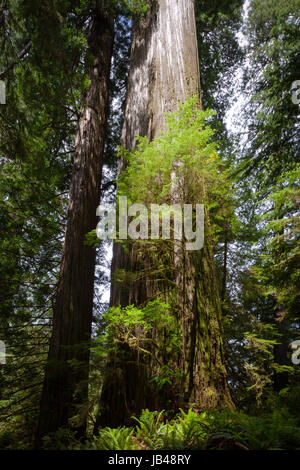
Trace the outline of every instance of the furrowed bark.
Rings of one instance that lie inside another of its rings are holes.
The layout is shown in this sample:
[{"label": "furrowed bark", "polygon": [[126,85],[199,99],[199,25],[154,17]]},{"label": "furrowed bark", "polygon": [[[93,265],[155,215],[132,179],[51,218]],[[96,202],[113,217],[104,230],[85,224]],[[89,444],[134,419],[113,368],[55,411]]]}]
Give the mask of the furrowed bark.
[{"label": "furrowed bark", "polygon": [[[172,365],[180,368],[184,376],[179,393],[176,397],[171,389],[164,394],[157,392],[149,381],[152,371],[155,366],[153,360],[121,347],[118,353],[109,357],[100,406],[100,413],[95,426],[115,426],[128,424],[133,413],[138,415],[143,408],[157,409],[166,407],[169,400],[173,407],[195,403],[198,408],[232,404],[227,384],[222,337],[221,308],[216,280],[213,251],[208,241],[202,250],[188,255],[182,266],[175,266],[175,280],[178,288],[177,297],[178,313],[182,327],[181,333],[183,350],[179,355],[171,359]],[[152,0],[149,15],[134,27],[131,55],[131,62],[125,118],[122,136],[122,146],[128,149],[134,149],[136,145],[136,135],[148,136],[150,140],[158,136],[161,131],[165,130],[165,120],[164,113],[176,111],[179,104],[191,96],[198,95],[200,107],[200,75],[193,0]],[[148,279],[128,284],[117,282],[112,275],[111,306],[139,305],[154,297],[156,293],[152,281]],[[127,271],[136,272],[143,268],[133,245],[130,255],[126,254],[118,242],[114,247],[112,267],[112,274],[117,270],[123,269]],[[159,342],[161,333],[153,331],[152,336]],[[209,228],[209,216],[206,210],[206,233]],[[120,159],[119,172],[124,168],[124,162]],[[167,359],[161,356],[160,361]]]},{"label": "furrowed bark", "polygon": [[[165,130],[165,113],[176,111],[179,103],[183,103],[187,98],[198,94],[200,106],[200,78],[194,7],[194,1],[152,0],[150,12],[147,17],[134,27],[131,54],[130,69],[124,125],[122,130],[121,145],[127,149],[135,149],[137,135],[146,136],[151,140],[157,137],[161,131]],[[125,287],[125,292],[120,284],[112,283],[111,292],[111,305],[127,305],[133,302],[141,303],[141,299],[135,287],[130,293]],[[112,272],[124,265],[129,268],[134,266],[135,260],[130,261],[132,266],[128,266],[128,261],[123,261],[124,252],[119,244],[115,244],[112,268]],[[119,165],[119,174],[124,167],[124,161],[120,158]]]},{"label": "furrowed bark", "polygon": [[[53,316],[53,328],[41,400],[37,440],[38,446],[42,437],[47,434],[69,424],[69,419],[77,413],[77,406],[87,402],[88,396],[89,353],[92,318],[95,260],[95,249],[85,245],[85,235],[97,226],[96,209],[100,202],[103,156],[108,108],[110,70],[114,36],[112,19],[108,14],[98,10],[93,17],[88,39],[90,52],[95,57],[90,74],[91,83],[84,99],[75,142],[75,156],[71,182],[65,239]],[[84,422],[78,425],[78,434],[83,434],[85,426]]]}]

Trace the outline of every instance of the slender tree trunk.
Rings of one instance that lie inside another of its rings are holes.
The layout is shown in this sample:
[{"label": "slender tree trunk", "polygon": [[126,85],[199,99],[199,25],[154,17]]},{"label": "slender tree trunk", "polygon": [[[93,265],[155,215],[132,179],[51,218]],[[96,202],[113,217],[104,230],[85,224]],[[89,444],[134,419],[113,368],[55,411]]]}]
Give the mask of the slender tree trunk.
[{"label": "slender tree trunk", "polygon": [[228,252],[228,228],[226,225],[224,235],[224,252],[223,271],[222,281],[221,292],[221,301],[224,302],[226,297],[227,281],[227,272]]},{"label": "slender tree trunk", "polygon": [[[274,362],[282,366],[290,365],[290,362],[288,358],[289,344],[289,333],[290,321],[287,317],[285,310],[285,306],[279,303],[278,303],[275,310],[274,323],[276,326],[280,335],[278,339],[278,344],[274,345]],[[279,392],[282,389],[288,386],[289,380],[289,373],[286,371],[275,371],[273,378],[273,388],[275,392]],[[276,220],[281,220],[282,218],[283,207],[281,206],[279,209],[279,213]],[[278,236],[284,237],[284,229],[282,229],[275,234]]]},{"label": "slender tree trunk", "polygon": [[[276,306],[274,324],[276,325],[278,332],[281,336],[277,340],[278,344],[274,345],[274,362],[282,366],[290,366],[290,361],[288,355],[290,340],[289,336],[290,320],[286,316],[285,310],[283,305],[280,304]],[[278,392],[289,385],[289,376],[290,374],[286,371],[275,371],[273,377],[273,388],[275,392]]]},{"label": "slender tree trunk", "polygon": [[[212,247],[208,243],[199,254],[186,256],[185,265],[175,277],[179,292],[177,301],[182,328],[181,332],[183,347],[182,353],[172,359],[172,363],[181,369],[185,378],[182,382],[180,393],[182,402],[169,391],[167,395],[158,393],[149,382],[152,367],[151,360],[125,348],[119,350],[119,354],[109,357],[100,406],[101,413],[95,426],[116,426],[129,422],[131,414],[137,414],[144,408],[165,408],[167,399],[171,401],[173,407],[183,402],[187,405],[192,402],[199,406],[213,406],[219,404],[232,404],[226,381],[226,374],[222,338],[221,309],[215,271]],[[131,65],[124,126],[122,136],[122,145],[129,150],[136,147],[136,135],[148,136],[150,140],[158,136],[161,131],[165,130],[165,120],[164,113],[175,111],[180,103],[194,95],[198,95],[200,104],[200,77],[194,7],[194,0],[159,0],[151,2],[151,8],[147,17],[134,27],[131,55]],[[118,282],[112,278],[111,305],[138,305],[155,296],[152,283],[148,280],[136,281],[130,285]],[[134,245],[130,254],[126,254],[118,242],[114,247],[112,267],[112,274],[118,269],[137,272],[141,267]],[[153,337],[159,341],[161,332],[153,332]],[[118,171],[122,171],[124,163],[121,159]],[[207,213],[207,228],[209,223],[209,218]]]},{"label": "slender tree trunk", "polygon": [[[75,142],[75,157],[71,182],[65,239],[55,305],[53,313],[53,328],[41,400],[37,442],[46,434],[68,424],[69,419],[77,413],[77,406],[87,402],[88,396],[89,352],[92,318],[95,259],[95,249],[85,245],[85,235],[96,227],[96,209],[99,204],[103,157],[108,107],[110,69],[113,45],[113,21],[109,15],[99,10],[94,13],[89,34],[89,48],[94,60],[90,75],[90,87],[84,99]],[[80,434],[84,429],[84,421],[78,425]]]}]

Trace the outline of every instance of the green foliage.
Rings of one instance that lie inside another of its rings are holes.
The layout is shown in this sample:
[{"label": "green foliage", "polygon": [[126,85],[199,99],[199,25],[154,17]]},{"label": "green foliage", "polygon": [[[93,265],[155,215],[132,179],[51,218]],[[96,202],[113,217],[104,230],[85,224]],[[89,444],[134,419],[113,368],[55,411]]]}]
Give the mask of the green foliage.
[{"label": "green foliage", "polygon": [[251,0],[245,26],[247,62],[243,65],[244,77],[244,108],[238,161],[240,174],[236,184],[241,204],[237,209],[242,225],[240,232],[236,232],[237,240],[228,250],[229,266],[227,279],[229,286],[224,311],[229,315],[226,323],[227,349],[230,358],[228,368],[233,386],[233,393],[236,403],[246,409],[253,409],[254,397],[263,407],[273,388],[279,390],[292,384],[297,380],[298,373],[291,363],[289,345],[297,337],[299,328],[299,177],[299,145],[296,137],[299,131],[299,106],[293,103],[291,89],[293,81],[297,80],[300,63],[299,46],[299,1]]},{"label": "green foliage", "polygon": [[133,434],[134,430],[130,428],[120,428],[114,429],[106,428],[99,431],[99,436],[95,437],[91,447],[100,450],[136,450],[137,446],[133,438]]},{"label": "green foliage", "polygon": [[124,7],[128,9],[130,13],[136,16],[142,17],[146,15],[149,10],[149,2],[146,0],[123,0]]},{"label": "green foliage", "polygon": [[266,415],[261,417],[254,417],[250,420],[247,416],[242,416],[240,421],[242,430],[244,435],[244,441],[250,449],[260,450],[299,449],[300,443],[300,431],[296,424],[295,419],[288,414],[285,410],[281,411],[277,410],[270,415]]},{"label": "green foliage", "polygon": [[262,265],[258,269],[257,274],[262,278],[267,279],[266,290],[266,294],[276,296],[278,303],[283,304],[292,318],[297,318],[300,306],[300,237],[299,208],[299,195],[300,165],[296,168],[288,172],[284,172],[281,176],[277,178],[277,184],[273,191],[270,195],[268,200],[272,203],[272,209],[263,215],[263,220],[267,222],[265,230],[268,238],[267,243],[267,250],[262,256]]},{"label": "green foliage", "polygon": [[163,433],[164,435],[165,426],[162,421],[164,411],[158,412],[151,412],[147,409],[142,411],[140,418],[133,417],[138,423],[135,434],[137,439],[150,449],[153,450],[158,447],[161,440]]},{"label": "green foliage", "polygon": [[55,432],[51,433],[43,438],[43,444],[42,446],[43,450],[68,450],[73,449],[77,447],[79,443],[76,439],[74,431],[68,428],[60,428]]},{"label": "green foliage", "polygon": [[243,53],[238,43],[236,34],[242,24],[242,12],[243,0],[195,0],[195,9],[200,67],[201,72],[200,75],[202,95],[202,100],[204,109],[212,109],[216,110],[216,114],[213,119],[213,126],[217,129],[220,142],[219,146],[222,150],[222,154],[227,155],[230,159],[230,154],[232,143],[227,131],[225,121],[225,113],[232,101],[232,98],[235,92],[235,82],[232,78],[240,65],[243,57]]},{"label": "green foliage", "polygon": [[16,434],[15,430],[11,429],[6,430],[2,431],[1,427],[0,429],[0,450],[13,450],[17,449],[20,450],[27,450],[28,448],[28,443],[22,442],[22,437],[25,437],[20,434]]},{"label": "green foliage", "polygon": [[[87,54],[87,42],[85,26],[86,15],[74,15],[78,2],[55,2],[48,0],[42,3],[28,0],[8,2],[3,0],[0,6],[1,12],[0,29],[1,45],[0,70],[5,72],[7,104],[0,109],[0,131],[1,135],[0,154],[0,225],[1,229],[0,242],[1,257],[0,264],[0,338],[6,342],[9,354],[7,364],[0,369],[1,419],[9,429],[12,424],[17,436],[22,428],[24,440],[32,441],[36,423],[41,388],[51,326],[52,307],[62,246],[62,236],[74,147],[74,138],[80,106],[80,97],[86,90],[88,83],[85,61]],[[19,55],[25,48],[27,53]]]},{"label": "green foliage", "polygon": [[300,448],[300,432],[299,421],[285,408],[279,408],[271,412],[255,416],[224,410],[208,410],[199,414],[194,409],[182,410],[170,421],[164,412],[144,410],[139,418],[134,418],[138,424],[133,428],[120,427],[115,429],[107,428],[100,429],[99,434],[85,441],[77,441],[71,432],[64,429],[44,439],[44,449],[103,450],[165,450],[228,449],[235,445],[237,449],[262,450],[295,450]]},{"label": "green foliage", "polygon": [[167,384],[171,385],[175,382],[179,382],[183,375],[182,371],[179,368],[173,369],[168,366],[164,365],[160,367],[160,368],[156,375],[150,380],[154,382],[155,382],[159,390],[163,389],[163,387]]},{"label": "green foliage", "polygon": [[163,438],[163,448],[170,449],[202,449],[204,446],[206,433],[205,428],[207,415],[205,411],[199,415],[190,408],[186,413],[181,409],[176,418],[171,423],[167,423],[167,431]]},{"label": "green foliage", "polygon": [[[112,307],[104,314],[98,334],[97,345],[91,349],[97,357],[104,357],[109,352],[116,352],[118,347],[125,345],[134,351],[149,355],[156,361],[156,355],[158,348],[169,349],[169,355],[180,349],[180,340],[177,333],[178,329],[176,319],[171,314],[169,305],[157,299],[148,303],[143,307],[138,308],[133,305],[124,308],[118,307]],[[172,371],[167,365],[165,369],[161,369],[159,375],[155,375],[155,369],[152,370],[153,375],[152,379],[160,389],[167,383],[172,382],[180,377],[180,373]],[[155,328],[164,329],[169,332],[169,338],[166,339],[166,344],[162,345],[155,344],[150,332]]]},{"label": "green foliage", "polygon": [[[177,112],[166,115],[167,130],[150,142],[147,137],[138,137],[138,147],[132,151],[120,149],[121,156],[129,163],[122,172],[118,180],[118,197],[126,196],[129,204],[143,204],[150,209],[151,204],[168,205],[168,206],[190,204],[195,208],[195,204],[203,204],[205,208],[205,217],[204,227],[207,247],[215,244],[225,218],[229,224],[234,218],[232,206],[230,171],[218,156],[214,132],[208,124],[213,112],[200,110],[198,98],[193,97],[180,106]],[[187,264],[192,256],[181,241],[171,237],[170,239],[130,240],[122,241],[122,245],[129,251],[133,243],[141,267],[132,273],[128,271],[116,272],[113,282],[122,282],[122,288],[127,288],[144,277],[158,287],[153,291],[157,297],[166,294],[170,306],[169,325],[152,321],[151,328],[144,324],[139,309],[131,307],[125,311],[118,309],[112,310],[111,326],[107,322],[107,332],[111,327],[115,329],[112,335],[114,343],[123,342],[131,348],[148,356],[148,358],[137,356],[141,360],[152,364],[147,371],[147,375],[159,391],[163,390],[167,402],[169,397],[175,397],[179,402],[183,400],[184,391],[187,387],[188,366],[181,366],[181,371],[178,366],[182,361],[182,345],[184,341],[184,318],[194,314],[184,310],[192,309],[185,300],[186,296],[184,281],[178,281],[178,270],[188,273]],[[122,364],[111,363],[117,374],[118,366],[122,371]],[[121,317],[120,312],[129,315],[126,321]],[[130,329],[131,317],[136,326]],[[197,211],[193,211],[194,222]],[[150,319],[155,319],[152,312]],[[150,335],[150,328],[155,333]],[[147,219],[151,216],[148,210]],[[124,339],[120,341],[120,333]]]},{"label": "green foliage", "polygon": [[123,14],[134,16],[135,18],[139,18],[144,17],[147,13],[149,9],[149,2],[146,0],[104,0],[103,5],[104,9],[112,12],[112,14],[116,14],[116,12],[120,12]]},{"label": "green foliage", "polygon": [[250,450],[296,449],[300,447],[300,429],[297,425],[296,420],[285,409],[268,414],[255,417],[239,413],[233,413],[225,410],[209,411],[198,414],[191,409],[186,412],[182,411],[170,422],[164,418],[162,413],[144,411],[138,421],[139,424],[135,432],[136,438],[150,449],[156,450],[161,449],[205,449],[209,442],[221,438],[233,442],[238,442]]},{"label": "green foliage", "polygon": [[249,351],[251,360],[245,360],[244,365],[245,370],[250,380],[250,384],[247,389],[254,392],[258,405],[262,404],[262,398],[267,389],[272,383],[272,374],[283,372],[293,372],[292,363],[291,366],[276,364],[274,356],[274,347],[280,344],[281,338],[279,333],[275,325],[253,319],[253,323],[255,323],[255,328],[253,325],[253,332],[245,332],[245,349]]},{"label": "green foliage", "polygon": [[[219,243],[216,254],[220,286],[223,279],[225,240],[228,245],[227,284],[223,301],[223,314],[228,345],[227,353],[232,391],[235,401],[243,410],[255,410],[256,416],[243,413],[182,411],[172,420],[162,412],[143,411],[135,428],[102,429],[99,434],[85,442],[77,440],[71,430],[64,428],[44,439],[44,449],[62,449],[203,449],[209,444],[217,448],[220,441],[237,441],[251,449],[295,449],[300,447],[299,426],[299,368],[292,366],[287,351],[283,362],[275,362],[276,348],[282,343],[295,339],[299,325],[299,182],[298,155],[299,107],[291,101],[291,83],[299,78],[299,0],[251,0],[247,26],[249,70],[245,77],[247,96],[251,96],[251,104],[245,108],[249,133],[237,188],[240,206],[237,210],[239,221],[233,214],[232,174],[224,162],[239,162],[239,156],[234,155],[224,127],[224,114],[233,96],[231,84],[242,57],[235,35],[241,24],[241,0],[195,0],[201,71],[202,100],[204,109],[213,108],[217,113],[199,111],[195,98],[189,101],[176,113],[168,117],[168,131],[152,143],[140,137],[138,149],[133,153],[120,152],[130,163],[120,182],[120,192],[134,202],[151,203],[173,202],[174,193],[170,181],[173,173],[178,199],[184,203],[205,203],[210,210],[212,225],[210,235]],[[7,106],[1,106],[0,185],[0,278],[0,339],[7,341],[9,356],[0,371],[1,414],[0,449],[28,448],[36,425],[37,411],[51,326],[52,306],[60,259],[68,191],[74,148],[73,140],[79,114],[81,97],[89,85],[88,72],[92,58],[88,53],[87,26],[97,2],[87,0],[73,1],[2,0],[0,23],[0,73],[6,70]],[[108,353],[125,344],[137,352],[152,356],[154,365],[149,378],[162,394],[182,380],[182,371],[174,366],[173,358],[182,352],[175,300],[170,297],[170,306],[158,300],[139,307],[113,308],[100,319],[99,340],[93,350],[90,399],[97,402],[102,383],[101,368]],[[121,14],[116,24],[116,48],[113,65],[112,99],[124,96],[130,43],[129,17],[144,16],[148,10],[148,1],[101,2],[114,14]],[[165,267],[170,265],[169,246],[145,244],[141,249],[152,253],[157,262],[152,267],[153,276],[172,284],[172,273]],[[105,160],[115,164],[115,152],[122,122],[121,104],[117,114],[111,113]],[[288,384],[277,394],[271,392],[277,374],[286,372],[289,378]],[[157,346],[151,338],[151,330],[158,327],[169,334]],[[282,307],[282,316],[290,322],[285,332],[279,332],[282,324],[277,318],[278,307]],[[165,355],[166,365],[157,364],[158,350]],[[30,50],[21,58],[17,57],[30,41]],[[120,279],[129,280],[130,273],[119,272]]]},{"label": "green foliage", "polygon": [[129,203],[142,203],[148,206],[153,203],[170,205],[174,202],[184,204],[205,204],[210,211],[213,226],[212,233],[217,234],[221,220],[232,217],[230,192],[232,188],[229,176],[229,171],[217,154],[217,143],[213,138],[214,132],[208,124],[213,112],[200,110],[198,106],[197,97],[193,97],[180,106],[178,111],[166,116],[167,130],[151,142],[145,137],[138,137],[138,149],[131,152],[120,148],[121,155],[129,164],[119,177],[119,196],[127,196]]},{"label": "green foliage", "polygon": [[[299,129],[299,108],[292,102],[291,85],[297,79],[300,61],[299,48],[299,1],[291,0],[281,3],[271,0],[258,1],[252,0],[250,7],[247,31],[249,42],[248,50],[250,65],[247,76],[248,88],[252,93],[251,104],[246,108],[249,128],[249,146],[245,155],[247,161],[244,172],[252,181],[253,186],[256,190],[255,198],[262,228],[260,242],[257,248],[257,258],[254,272],[262,294],[267,298],[273,298],[273,307],[264,318],[265,323],[275,322],[282,336],[278,338],[278,343],[286,344],[285,351],[279,359],[279,366],[284,367],[288,378],[286,385],[292,380],[295,371],[289,358],[288,344],[295,336],[299,319],[299,291],[300,287],[299,266],[299,148],[296,137]],[[274,345],[274,356],[279,348]]]}]

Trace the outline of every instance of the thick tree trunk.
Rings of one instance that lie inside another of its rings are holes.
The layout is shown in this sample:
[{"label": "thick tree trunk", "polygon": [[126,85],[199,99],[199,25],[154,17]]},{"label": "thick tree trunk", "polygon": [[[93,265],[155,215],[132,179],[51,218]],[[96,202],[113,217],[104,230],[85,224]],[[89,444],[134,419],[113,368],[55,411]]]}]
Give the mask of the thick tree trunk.
[{"label": "thick tree trunk", "polygon": [[[146,136],[151,140],[158,136],[161,131],[165,130],[165,118],[164,113],[173,112],[178,108],[178,104],[184,102],[189,96],[198,95],[200,100],[200,78],[194,6],[193,0],[184,1],[180,0],[151,0],[151,9],[147,17],[134,27],[131,52],[130,71],[124,123],[121,140],[121,145],[127,149],[135,149],[137,135]],[[140,303],[144,297],[135,286],[131,292],[120,284],[112,283],[111,292],[111,305],[127,305],[133,302]],[[132,270],[136,268],[134,256],[129,266],[128,259],[124,260],[124,252],[118,242],[114,247],[114,252],[112,266],[112,273],[123,266]],[[120,158],[119,167],[119,174],[122,170],[125,162]]]},{"label": "thick tree trunk", "polygon": [[[103,157],[108,107],[110,69],[113,45],[113,22],[108,14],[98,11],[94,14],[89,35],[89,47],[94,59],[90,75],[91,84],[84,99],[78,129],[75,140],[75,157],[71,182],[65,239],[56,299],[53,315],[53,328],[41,401],[37,442],[46,434],[68,424],[68,420],[78,412],[76,406],[87,402],[88,396],[89,352],[92,318],[95,259],[95,249],[85,245],[85,235],[97,226],[96,209],[99,204]],[[80,433],[84,428],[79,424]]]},{"label": "thick tree trunk", "polygon": [[[129,422],[130,416],[138,413],[144,408],[156,408],[168,406],[166,400],[172,401],[172,407],[192,403],[202,407],[223,404],[232,405],[226,381],[226,374],[222,340],[221,309],[216,279],[212,247],[208,243],[201,251],[187,256],[185,260],[185,266],[175,266],[175,278],[178,286],[177,303],[180,319],[183,350],[178,356],[171,359],[173,365],[180,368],[185,378],[182,382],[180,391],[181,403],[170,389],[167,394],[159,394],[149,382],[152,367],[151,360],[123,348],[118,355],[109,358],[100,406],[101,414],[97,421],[97,426],[115,426]],[[193,0],[159,0],[151,2],[151,9],[146,19],[134,28],[131,55],[131,65],[124,126],[122,136],[122,145],[129,150],[136,147],[136,135],[148,136],[150,140],[158,136],[161,131],[165,130],[165,120],[164,113],[175,111],[180,103],[194,95],[198,95],[200,105],[200,76]],[[152,282],[148,280],[138,281],[126,286],[112,278],[111,305],[138,305],[155,296]],[[118,242],[114,247],[112,273],[119,269],[136,272],[141,268],[134,246],[130,254],[126,254]],[[158,342],[161,332],[153,332],[153,336]],[[123,170],[124,162],[120,160],[119,171]],[[207,215],[206,229],[210,221]]]}]

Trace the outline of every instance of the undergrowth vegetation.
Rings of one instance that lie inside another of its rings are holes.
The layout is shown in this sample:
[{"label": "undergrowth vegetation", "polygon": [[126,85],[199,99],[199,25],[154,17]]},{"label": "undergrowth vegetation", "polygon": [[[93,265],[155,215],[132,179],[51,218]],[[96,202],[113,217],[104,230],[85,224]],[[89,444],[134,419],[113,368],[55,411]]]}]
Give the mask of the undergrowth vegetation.
[{"label": "undergrowth vegetation", "polygon": [[[139,418],[132,417],[136,424],[131,427],[107,428],[100,429],[99,433],[84,441],[77,440],[73,432],[69,429],[61,429],[57,432],[44,438],[44,450],[51,450],[188,450],[229,450],[233,449],[242,450],[281,450],[300,449],[300,420],[286,408],[277,408],[272,411],[256,416],[251,416],[241,412],[234,412],[226,410],[210,410],[199,413],[192,409],[185,412],[182,408],[174,418],[168,419],[168,412],[144,410]],[[4,445],[4,435],[0,439],[0,445]],[[6,439],[6,444],[13,445],[8,439]]]}]

